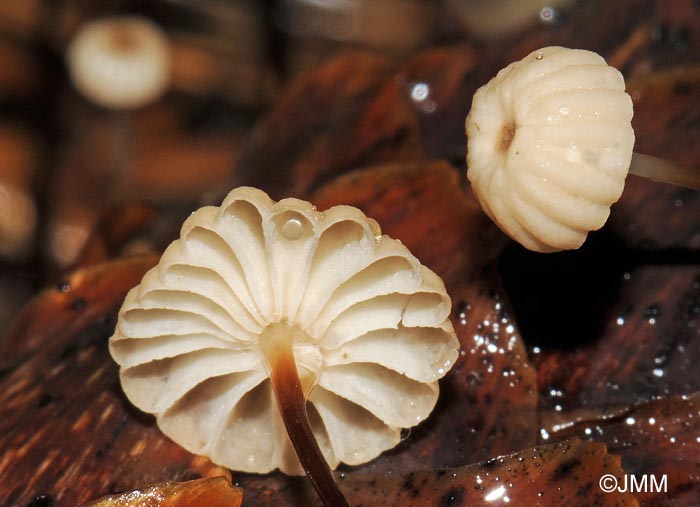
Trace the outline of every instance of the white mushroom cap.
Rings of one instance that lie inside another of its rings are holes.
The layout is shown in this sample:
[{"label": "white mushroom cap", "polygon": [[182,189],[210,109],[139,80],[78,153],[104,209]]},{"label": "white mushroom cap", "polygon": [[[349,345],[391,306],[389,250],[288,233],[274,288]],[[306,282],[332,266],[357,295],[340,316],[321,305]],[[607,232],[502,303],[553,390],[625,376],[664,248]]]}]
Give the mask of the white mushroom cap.
[{"label": "white mushroom cap", "polygon": [[447,0],[447,4],[458,20],[468,30],[470,35],[486,41],[508,36],[516,33],[534,24],[538,21],[548,23],[547,16],[556,16],[558,10],[569,9],[574,0]]},{"label": "white mushroom cap", "polygon": [[147,104],[158,98],[168,87],[170,79],[170,53],[168,41],[160,28],[145,18],[130,16],[131,17],[110,18],[91,22],[82,27],[70,44],[67,53],[67,61],[73,83],[80,92],[98,105],[109,108],[136,108]]},{"label": "white mushroom cap", "polygon": [[484,210],[506,233],[528,249],[544,252],[578,248],[585,240],[588,232],[602,227],[609,216],[610,206],[619,199],[630,164],[634,142],[632,100],[626,92],[622,75],[594,52],[547,46],[502,69],[489,83],[476,92],[466,123],[468,140],[467,175]]},{"label": "white mushroom cap", "polygon": [[181,237],[167,248],[159,262],[126,297],[109,349],[119,366],[122,386],[130,401],[142,410],[155,414],[161,431],[191,452],[209,456],[217,464],[241,471],[265,472],[278,468],[289,474],[303,473],[287,435],[271,389],[269,364],[259,342],[268,333],[286,333],[292,341],[296,366],[308,396],[311,425],[322,452],[333,469],[341,462],[360,465],[399,443],[401,428],[412,427],[427,417],[437,401],[439,380],[455,362],[459,345],[448,317],[451,304],[441,279],[418,261],[401,243],[379,233],[377,224],[355,208],[340,205],[319,213],[309,202],[289,198],[276,203],[258,189],[244,187],[233,190],[219,207],[205,207],[192,214],[182,227]]}]

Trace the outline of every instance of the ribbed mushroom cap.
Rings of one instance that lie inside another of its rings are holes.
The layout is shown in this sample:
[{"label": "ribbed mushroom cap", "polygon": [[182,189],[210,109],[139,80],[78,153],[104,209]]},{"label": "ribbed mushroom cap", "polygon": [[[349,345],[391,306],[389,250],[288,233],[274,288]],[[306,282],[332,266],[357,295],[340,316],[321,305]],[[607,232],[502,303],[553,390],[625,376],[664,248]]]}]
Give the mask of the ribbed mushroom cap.
[{"label": "ribbed mushroom cap", "polygon": [[634,142],[632,101],[626,92],[622,75],[594,52],[556,47],[547,47],[534,52],[501,70],[492,80],[476,92],[466,123],[468,140],[467,175],[484,210],[508,235],[529,249],[544,252],[578,248],[585,240],[589,231],[601,228],[609,216],[610,206],[620,198],[630,164]]},{"label": "ribbed mushroom cap", "polygon": [[162,30],[149,20],[135,16],[102,19],[87,23],[79,31],[69,45],[67,52],[67,61],[74,86],[88,99],[103,107],[125,109],[141,107],[157,99],[168,87],[170,80],[170,51],[168,42]]},{"label": "ribbed mushroom cap", "polygon": [[338,206],[319,213],[309,202],[289,198],[276,203],[258,189],[244,187],[233,190],[219,207],[205,207],[192,214],[182,227],[181,237],[167,248],[160,261],[126,297],[109,349],[119,365],[122,386],[131,403],[155,416],[162,431],[189,451],[209,456],[214,462],[237,470],[262,473],[278,468],[289,474],[303,473],[283,425],[271,388],[269,364],[259,342],[271,332],[289,335],[301,381],[308,395],[310,418],[316,439],[330,465],[364,463],[400,442],[400,429],[413,426],[428,417],[438,398],[438,381],[454,363],[459,345],[449,320],[450,300],[439,277],[423,266],[401,243],[381,234],[376,223],[354,207]]}]

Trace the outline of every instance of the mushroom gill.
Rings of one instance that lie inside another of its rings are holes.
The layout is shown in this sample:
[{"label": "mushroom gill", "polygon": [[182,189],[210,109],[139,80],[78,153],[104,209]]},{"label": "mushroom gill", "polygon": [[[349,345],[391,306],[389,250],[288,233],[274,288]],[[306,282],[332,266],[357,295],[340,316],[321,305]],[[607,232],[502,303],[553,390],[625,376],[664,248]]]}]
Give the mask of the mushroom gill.
[{"label": "mushroom gill", "polygon": [[219,207],[205,207],[192,214],[182,227],[181,237],[167,248],[159,262],[126,297],[109,350],[120,367],[121,384],[129,400],[141,410],[155,414],[160,430],[189,451],[210,457],[215,463],[237,470],[262,473],[278,468],[286,474],[307,473],[326,505],[342,505],[344,501],[330,471],[341,462],[353,465],[366,462],[400,442],[400,432],[428,418],[438,398],[438,379],[445,375],[457,358],[458,342],[449,319],[450,301],[440,278],[423,265],[399,242],[381,234],[377,224],[355,208],[340,205],[319,213],[310,203],[291,198],[276,203],[258,189],[244,187],[233,190]]}]

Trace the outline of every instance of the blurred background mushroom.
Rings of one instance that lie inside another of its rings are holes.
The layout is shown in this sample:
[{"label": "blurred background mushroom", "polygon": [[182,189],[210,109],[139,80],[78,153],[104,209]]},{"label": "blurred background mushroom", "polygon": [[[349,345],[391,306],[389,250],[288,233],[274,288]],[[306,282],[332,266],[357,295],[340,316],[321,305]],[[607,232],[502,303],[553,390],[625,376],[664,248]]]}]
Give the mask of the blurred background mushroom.
[{"label": "blurred background mushroom", "polygon": [[276,3],[273,13],[275,23],[285,36],[284,52],[285,68],[292,74],[315,67],[335,51],[343,47],[373,50],[392,59],[400,59],[431,42],[436,33],[440,10],[440,2],[420,0],[334,0],[327,1],[309,0],[282,0]]},{"label": "blurred background mushroom", "polygon": [[130,16],[101,19],[84,24],[71,41],[66,52],[67,65],[73,85],[88,99],[100,106],[112,109],[132,109],[144,106],[158,99],[169,86],[170,78],[171,59],[168,42],[162,30],[156,25],[143,17]]},{"label": "blurred background mushroom", "polygon": [[510,36],[531,27],[539,22],[546,25],[555,25],[560,22],[562,16],[575,0],[448,0],[447,4],[461,26],[470,34],[481,40],[487,41]]}]

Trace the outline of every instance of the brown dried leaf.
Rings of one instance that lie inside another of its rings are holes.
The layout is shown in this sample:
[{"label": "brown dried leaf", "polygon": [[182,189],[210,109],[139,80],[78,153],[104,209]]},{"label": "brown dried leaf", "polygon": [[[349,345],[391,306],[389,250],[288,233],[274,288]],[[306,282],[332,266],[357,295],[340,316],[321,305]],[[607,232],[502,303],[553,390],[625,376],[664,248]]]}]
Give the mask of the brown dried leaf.
[{"label": "brown dried leaf", "polygon": [[126,292],[157,259],[149,257],[119,260],[78,271],[67,279],[68,292],[63,292],[60,287],[48,289],[27,306],[15,330],[13,353],[0,372],[0,497],[10,505],[25,505],[37,498],[49,498],[55,506],[73,506],[109,493],[128,490],[158,482],[205,476],[229,475],[228,471],[214,465],[208,459],[193,456],[162,435],[151,417],[137,411],[126,400],[119,385],[117,365],[113,363],[107,350],[107,340],[114,330],[113,318]]},{"label": "brown dried leaf", "polygon": [[[628,90],[634,101],[635,151],[667,159],[700,170],[700,152],[697,148],[697,140],[700,136],[700,66],[695,65],[655,73],[628,80]],[[700,193],[689,189],[657,183],[631,175],[627,180],[625,190],[619,203],[615,205],[608,226],[631,247],[647,249],[688,249],[693,251],[696,259],[700,256],[700,234],[698,228],[697,211],[700,207]]]},{"label": "brown dried leaf", "polygon": [[274,107],[258,125],[242,151],[234,177],[237,185],[251,185],[261,188],[277,199],[291,195],[305,196],[307,192],[332,177],[355,168],[386,161],[421,159],[423,153],[419,138],[418,119],[402,90],[390,77],[390,68],[382,59],[365,54],[348,52],[342,54],[321,67],[300,77],[290,85]]},{"label": "brown dried leaf", "polygon": [[[347,476],[339,482],[351,505],[368,507],[394,505],[405,507],[485,506],[504,505],[550,507],[638,507],[638,503],[632,494],[619,492],[605,493],[599,487],[600,478],[609,473],[621,482],[623,474],[619,457],[608,454],[605,445],[572,439],[561,443],[536,447],[481,463],[459,468],[388,474]],[[273,486],[267,481],[259,478],[245,488],[247,506],[263,507],[299,505],[316,506],[321,505],[310,487],[302,482],[291,478],[286,478]]]},{"label": "brown dried leaf", "polygon": [[477,51],[464,43],[456,45],[426,50],[413,58],[400,68],[396,76],[417,112],[421,122],[421,134],[427,157],[464,161],[466,140],[465,129],[465,118],[471,106],[472,96],[478,86],[474,76],[478,64],[483,63]]},{"label": "brown dried leaf", "polygon": [[73,336],[94,325],[96,321],[108,319],[120,305],[129,289],[137,284],[148,269],[157,264],[158,256],[149,256],[125,258],[77,270],[53,286],[45,289],[28,304],[17,317],[1,351],[3,360],[0,366],[6,362],[10,364],[19,355],[26,354],[53,342],[68,341]]},{"label": "brown dried leaf", "polygon": [[583,406],[598,408],[613,406],[627,406],[666,396],[687,394],[700,390],[700,379],[697,374],[697,365],[700,360],[700,266],[650,266],[631,271],[621,278],[623,283],[612,306],[609,310],[599,340],[574,351],[558,351],[542,355],[538,365],[540,390],[542,406],[550,409],[559,404],[565,410]]},{"label": "brown dried leaf", "polygon": [[242,491],[232,486],[229,479],[224,477],[210,478],[178,483],[174,482],[166,482],[153,485],[129,492],[107,497],[84,505],[84,507],[199,507],[203,506],[212,507],[240,507],[242,499]]},{"label": "brown dried leaf", "polygon": [[[610,450],[620,456],[625,470],[639,479],[653,475],[658,485],[665,475],[667,491],[657,491],[650,487],[636,494],[642,506],[647,507],[657,506],[696,507],[700,494],[700,444],[698,440],[700,433],[700,392],[689,396],[680,396],[654,401],[634,407],[618,409],[613,417],[600,410],[597,414],[590,414],[584,419],[569,425],[560,419],[558,428],[550,428],[552,438],[565,438],[574,436],[604,442]],[[563,418],[557,414],[556,419]]]}]

